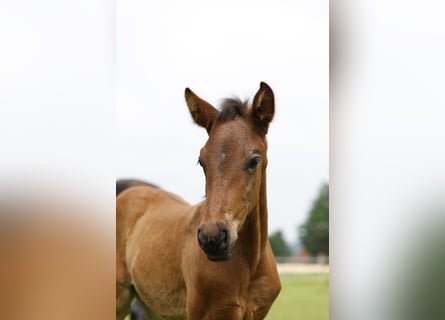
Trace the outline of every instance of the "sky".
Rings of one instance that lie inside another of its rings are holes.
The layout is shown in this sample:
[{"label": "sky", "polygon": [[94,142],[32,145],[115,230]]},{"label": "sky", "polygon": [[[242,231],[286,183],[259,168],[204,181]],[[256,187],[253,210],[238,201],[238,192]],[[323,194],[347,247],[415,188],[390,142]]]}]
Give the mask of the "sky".
[{"label": "sky", "polygon": [[328,76],[329,56],[328,1],[248,1],[244,2],[172,1],[155,2],[133,0],[117,3],[116,18],[116,134],[117,178],[137,178],[152,182],[179,195],[192,204],[204,199],[204,178],[201,168],[196,164],[199,151],[207,139],[207,132],[193,123],[184,100],[184,88],[189,87],[199,96],[217,107],[223,98],[236,96],[242,99],[252,99],[262,80],[270,85],[274,92],[276,101],[276,113],[268,134],[268,159],[267,180],[270,232],[282,230],[287,241],[293,244],[297,238],[297,227],[304,222],[321,185],[329,180],[329,133]]}]

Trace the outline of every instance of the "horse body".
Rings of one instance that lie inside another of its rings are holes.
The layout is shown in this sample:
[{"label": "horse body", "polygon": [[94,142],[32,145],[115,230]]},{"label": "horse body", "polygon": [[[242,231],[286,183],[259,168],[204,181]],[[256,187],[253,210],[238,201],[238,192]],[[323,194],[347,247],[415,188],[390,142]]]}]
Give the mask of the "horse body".
[{"label": "horse body", "polygon": [[[174,194],[149,186],[132,187],[118,195],[116,204],[117,226],[117,319],[123,319],[129,310],[131,301],[135,295],[144,303],[147,319],[263,319],[280,291],[280,283],[273,254],[267,236],[266,178],[265,173],[266,161],[264,136],[251,131],[251,125],[240,117],[227,123],[216,125],[207,119],[202,123],[214,127],[207,130],[211,138],[201,152],[200,160],[206,175],[206,199],[193,207]],[[233,131],[235,127],[245,128],[237,133],[241,140],[235,141],[226,133]],[[197,121],[189,102],[189,108],[196,123],[200,124],[206,111],[201,109],[201,118]],[[215,117],[212,109],[206,113]],[[235,157],[243,156],[238,161]]]},{"label": "horse body", "polygon": [[[139,299],[150,308],[147,313],[155,313],[159,319],[181,319],[185,317],[185,284],[181,276],[181,259],[182,245],[187,235],[186,227],[190,218],[190,206],[184,202],[178,197],[174,197],[162,190],[146,186],[137,186],[123,192],[117,198],[117,220],[120,224],[117,233],[117,242],[120,246],[116,249],[121,255],[118,261],[118,270],[122,276],[118,280],[126,290],[121,294],[123,303],[128,304],[128,296],[132,294],[130,286],[133,286]],[[127,310],[121,316],[126,316]]]}]

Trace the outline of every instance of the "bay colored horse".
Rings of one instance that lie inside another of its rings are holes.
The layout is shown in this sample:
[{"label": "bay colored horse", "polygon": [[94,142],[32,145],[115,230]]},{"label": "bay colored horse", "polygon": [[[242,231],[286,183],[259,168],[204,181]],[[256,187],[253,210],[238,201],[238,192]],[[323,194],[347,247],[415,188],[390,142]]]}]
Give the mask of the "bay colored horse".
[{"label": "bay colored horse", "polygon": [[268,239],[268,215],[266,197],[267,131],[274,114],[274,93],[267,84],[262,83],[250,106],[236,99],[225,100],[220,111],[187,88],[185,92],[186,103],[195,123],[207,130],[209,137],[200,152],[198,163],[202,166],[206,181],[206,197],[204,201],[192,206],[174,194],[149,186],[138,186],[129,188],[118,195],[116,205],[116,287],[117,319],[122,319],[128,314],[132,300],[135,296],[143,303],[147,319],[264,319],[281,288],[275,260]]}]

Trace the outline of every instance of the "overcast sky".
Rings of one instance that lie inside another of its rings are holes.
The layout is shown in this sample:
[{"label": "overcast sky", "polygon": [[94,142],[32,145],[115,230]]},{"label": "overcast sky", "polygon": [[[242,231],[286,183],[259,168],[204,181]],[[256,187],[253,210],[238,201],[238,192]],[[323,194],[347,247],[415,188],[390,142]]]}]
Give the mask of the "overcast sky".
[{"label": "overcast sky", "polygon": [[207,131],[193,124],[184,101],[184,88],[189,87],[200,96],[217,107],[222,98],[234,96],[250,100],[258,89],[260,81],[268,83],[274,91],[276,99],[276,113],[268,134],[269,147],[268,184],[269,228],[271,232],[281,229],[289,242],[295,242],[297,235],[296,228],[304,221],[321,184],[329,179],[328,34],[328,1],[247,1],[242,4],[232,1],[216,2],[200,1],[172,1],[152,2],[141,0],[117,2],[116,54],[117,130],[117,178],[131,177],[144,179],[176,193],[191,203],[202,201],[204,193],[204,178],[201,168],[196,165],[199,151],[207,139]]}]

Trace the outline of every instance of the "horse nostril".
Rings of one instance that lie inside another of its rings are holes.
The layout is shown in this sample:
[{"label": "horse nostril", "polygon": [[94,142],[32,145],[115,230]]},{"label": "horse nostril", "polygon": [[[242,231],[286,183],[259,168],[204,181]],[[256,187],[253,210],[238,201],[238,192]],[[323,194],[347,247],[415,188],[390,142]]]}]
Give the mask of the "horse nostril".
[{"label": "horse nostril", "polygon": [[219,237],[218,237],[220,241],[224,242],[222,243],[227,243],[228,239],[228,233],[227,229],[224,228],[219,231]]},{"label": "horse nostril", "polygon": [[205,240],[205,237],[202,231],[202,227],[201,227],[199,228],[198,229],[197,235],[198,239],[198,243],[201,245],[203,245]]}]

